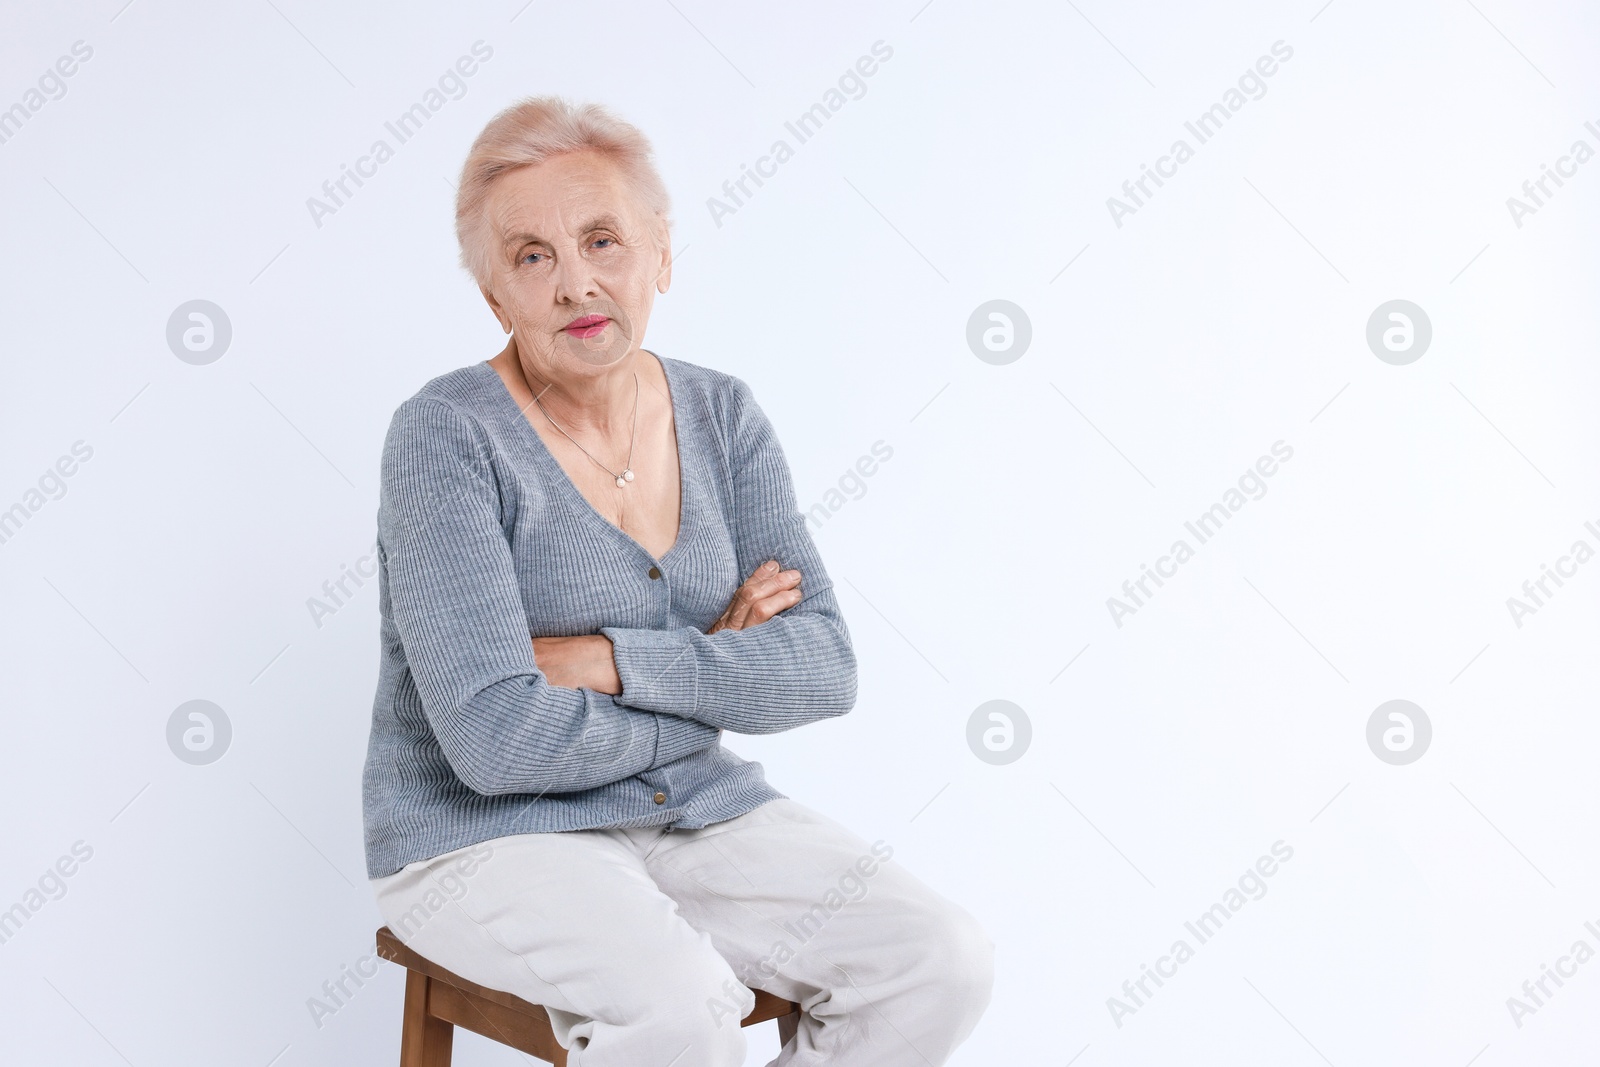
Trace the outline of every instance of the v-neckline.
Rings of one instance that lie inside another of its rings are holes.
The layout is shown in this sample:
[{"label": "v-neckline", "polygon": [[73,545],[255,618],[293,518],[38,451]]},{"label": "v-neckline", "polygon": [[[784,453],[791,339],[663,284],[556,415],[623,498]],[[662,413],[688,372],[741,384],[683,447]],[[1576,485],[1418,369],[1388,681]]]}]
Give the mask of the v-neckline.
[{"label": "v-neckline", "polygon": [[678,387],[667,359],[647,350],[641,350],[657,359],[662,368],[668,391],[679,470],[680,491],[678,528],[675,541],[660,558],[654,556],[630,534],[601,514],[575,484],[516,402],[498,371],[486,360],[478,362],[482,372],[488,376],[499,400],[520,426],[519,432],[530,438],[533,453],[571,505],[626,540],[658,563],[664,563],[687,543],[695,510],[692,506],[690,468],[685,458],[684,435],[686,425]]}]

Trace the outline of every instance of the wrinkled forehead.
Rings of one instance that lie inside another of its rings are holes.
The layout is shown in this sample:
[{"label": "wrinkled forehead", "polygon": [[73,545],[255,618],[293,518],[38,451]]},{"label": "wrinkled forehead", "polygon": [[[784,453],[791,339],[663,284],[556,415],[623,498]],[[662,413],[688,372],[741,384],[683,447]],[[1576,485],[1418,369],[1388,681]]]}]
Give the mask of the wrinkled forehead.
[{"label": "wrinkled forehead", "polygon": [[628,233],[640,231],[643,213],[639,199],[618,168],[604,157],[590,153],[571,153],[502,174],[491,186],[485,211],[491,231],[502,244],[535,241],[553,244],[564,238],[574,239],[599,228]]}]

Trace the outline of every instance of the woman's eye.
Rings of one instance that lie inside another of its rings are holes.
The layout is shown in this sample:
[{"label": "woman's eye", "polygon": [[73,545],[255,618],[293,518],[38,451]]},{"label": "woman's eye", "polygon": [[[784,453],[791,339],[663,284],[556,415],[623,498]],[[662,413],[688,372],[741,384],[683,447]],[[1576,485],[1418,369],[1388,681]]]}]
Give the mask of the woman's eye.
[{"label": "woman's eye", "polygon": [[527,263],[536,257],[542,256],[541,254],[534,252],[529,252],[524,255],[522,259],[522,263]]},{"label": "woman's eye", "polygon": [[597,246],[614,245],[615,243],[614,239],[608,238],[599,238],[593,243]]}]

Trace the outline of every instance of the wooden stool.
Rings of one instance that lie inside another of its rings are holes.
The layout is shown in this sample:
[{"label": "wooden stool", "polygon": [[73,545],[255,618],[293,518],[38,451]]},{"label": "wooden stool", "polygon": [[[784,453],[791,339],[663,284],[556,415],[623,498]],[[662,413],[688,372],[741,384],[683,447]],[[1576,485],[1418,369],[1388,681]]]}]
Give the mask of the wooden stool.
[{"label": "wooden stool", "polygon": [[[378,955],[407,968],[400,1067],[450,1067],[454,1026],[459,1026],[560,1067],[567,1067],[567,1053],[555,1040],[546,1009],[509,993],[479,986],[409,950],[385,925],[376,931]],[[757,1001],[751,1014],[742,1020],[742,1027],[776,1018],[779,1025],[780,1043],[787,1043],[797,1030],[800,1006],[761,990],[752,990]]]}]

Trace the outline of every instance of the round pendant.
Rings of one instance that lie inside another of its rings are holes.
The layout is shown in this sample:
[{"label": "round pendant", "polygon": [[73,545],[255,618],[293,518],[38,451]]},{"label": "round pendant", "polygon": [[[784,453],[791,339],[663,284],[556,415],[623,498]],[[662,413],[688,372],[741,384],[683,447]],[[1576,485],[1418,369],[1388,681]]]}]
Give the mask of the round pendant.
[{"label": "round pendant", "polygon": [[631,469],[625,469],[623,476],[628,482],[634,480],[634,475]]},{"label": "round pendant", "polygon": [[626,485],[625,479],[622,477],[618,477],[616,480],[616,485],[620,488]]}]

